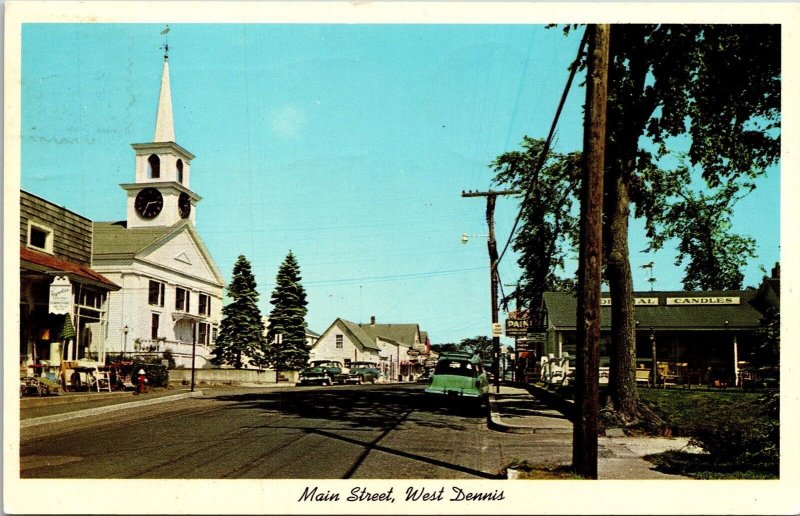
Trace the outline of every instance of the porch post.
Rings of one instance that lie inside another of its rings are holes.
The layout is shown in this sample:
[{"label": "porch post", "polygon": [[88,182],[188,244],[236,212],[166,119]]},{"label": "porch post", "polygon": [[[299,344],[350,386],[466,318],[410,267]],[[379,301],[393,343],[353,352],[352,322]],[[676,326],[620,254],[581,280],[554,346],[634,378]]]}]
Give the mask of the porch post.
[{"label": "porch post", "polygon": [[563,352],[563,333],[564,332],[561,331],[557,332],[558,346],[558,355],[559,359],[562,356]]},{"label": "porch post", "polygon": [[740,372],[738,362],[738,340],[737,335],[738,334],[734,333],[733,338],[733,355],[735,378],[735,386],[739,386],[739,382]]}]

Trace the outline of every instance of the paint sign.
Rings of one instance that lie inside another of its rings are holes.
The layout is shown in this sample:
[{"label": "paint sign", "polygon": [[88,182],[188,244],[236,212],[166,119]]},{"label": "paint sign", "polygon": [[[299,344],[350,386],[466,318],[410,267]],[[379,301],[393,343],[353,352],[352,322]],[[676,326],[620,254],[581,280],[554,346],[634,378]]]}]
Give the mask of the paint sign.
[{"label": "paint sign", "polygon": [[528,315],[527,311],[513,311],[509,313],[505,323],[505,332],[506,336],[514,337],[525,336],[528,330]]},{"label": "paint sign", "polygon": [[50,286],[49,292],[48,311],[54,314],[69,314],[71,310],[72,290],[71,283],[68,277],[64,276],[56,276]]},{"label": "paint sign", "polygon": [[493,323],[492,326],[492,336],[494,337],[498,337],[502,336],[502,325],[499,323]]},{"label": "paint sign", "polygon": [[666,298],[666,305],[680,306],[703,305],[740,305],[740,297],[732,296],[719,296],[717,297],[711,296],[709,297],[684,297]]}]

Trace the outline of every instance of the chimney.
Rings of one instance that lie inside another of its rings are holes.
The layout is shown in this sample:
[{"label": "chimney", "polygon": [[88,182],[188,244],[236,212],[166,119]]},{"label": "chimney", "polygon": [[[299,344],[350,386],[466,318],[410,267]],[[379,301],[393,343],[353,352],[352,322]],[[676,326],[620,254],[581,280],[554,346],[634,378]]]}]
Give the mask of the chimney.
[{"label": "chimney", "polygon": [[376,318],[374,315],[370,317],[370,323],[373,327],[376,323]]},{"label": "chimney", "polygon": [[780,263],[776,261],[776,264],[774,268],[772,268],[771,273],[771,278],[774,279],[780,279]]}]

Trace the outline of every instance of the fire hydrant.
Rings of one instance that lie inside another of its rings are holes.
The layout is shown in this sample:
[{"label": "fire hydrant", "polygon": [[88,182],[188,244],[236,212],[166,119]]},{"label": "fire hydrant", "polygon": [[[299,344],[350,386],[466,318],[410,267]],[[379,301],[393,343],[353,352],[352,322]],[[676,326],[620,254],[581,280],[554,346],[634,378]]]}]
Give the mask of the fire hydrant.
[{"label": "fire hydrant", "polygon": [[137,381],[137,387],[136,394],[142,394],[146,393],[146,385],[147,381],[146,376],[144,369],[140,369],[137,374],[138,374]]}]

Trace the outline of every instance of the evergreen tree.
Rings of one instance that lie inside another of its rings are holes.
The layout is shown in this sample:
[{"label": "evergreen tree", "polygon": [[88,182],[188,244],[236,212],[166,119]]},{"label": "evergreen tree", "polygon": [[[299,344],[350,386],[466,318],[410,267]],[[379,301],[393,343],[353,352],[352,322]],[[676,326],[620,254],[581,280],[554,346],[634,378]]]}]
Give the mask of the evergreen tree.
[{"label": "evergreen tree", "polygon": [[279,268],[276,278],[276,286],[272,294],[271,303],[273,307],[269,319],[267,359],[277,370],[295,370],[304,368],[309,358],[309,350],[305,340],[307,305],[305,290],[301,284],[300,268],[291,250]]},{"label": "evergreen tree", "polygon": [[259,295],[256,290],[257,286],[249,261],[241,254],[234,265],[232,280],[228,287],[228,294],[232,301],[222,309],[222,319],[212,362],[217,365],[226,364],[231,364],[237,369],[241,369],[243,365],[243,356],[249,357],[251,362],[260,366],[263,362],[263,356],[265,348],[264,326],[259,309],[257,305]]}]

